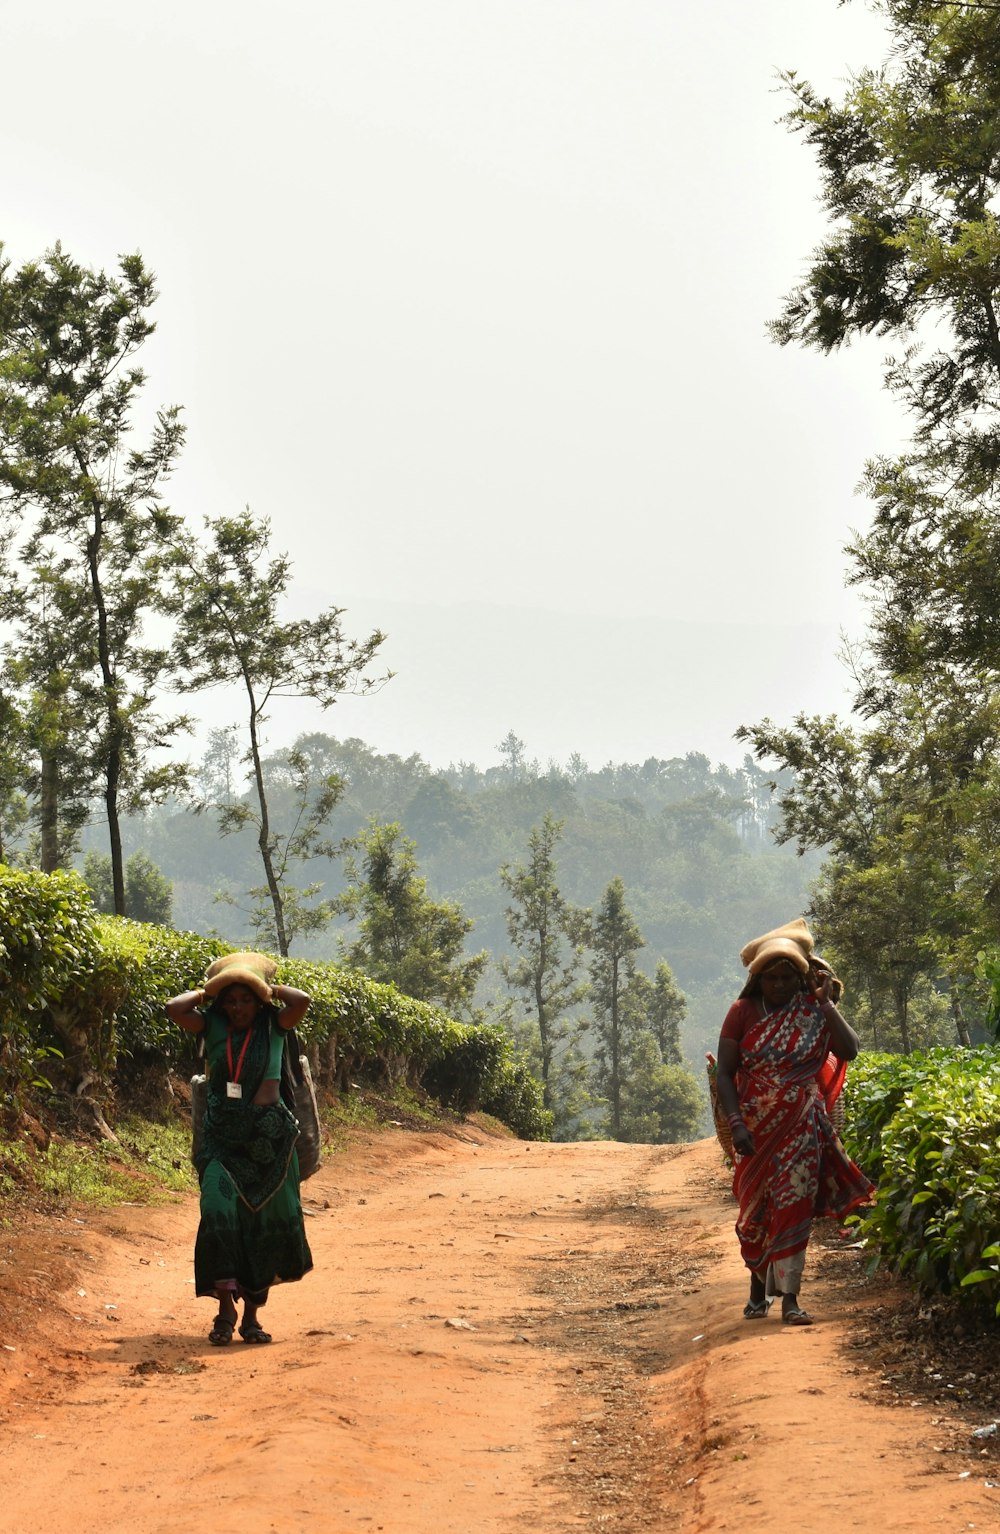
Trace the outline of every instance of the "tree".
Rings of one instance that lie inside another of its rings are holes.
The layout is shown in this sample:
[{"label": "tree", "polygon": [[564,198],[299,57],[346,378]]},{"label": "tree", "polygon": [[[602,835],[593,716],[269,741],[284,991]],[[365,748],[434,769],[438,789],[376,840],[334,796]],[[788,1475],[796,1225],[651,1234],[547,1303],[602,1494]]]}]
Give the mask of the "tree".
[{"label": "tree", "polygon": [[620,1139],[630,1143],[676,1143],[694,1138],[698,1134],[704,1109],[703,1095],[699,1084],[691,1073],[678,1065],[664,1062],[653,1032],[641,1029],[633,1038],[629,1049],[627,1074],[623,1082]]},{"label": "tree", "polygon": [[490,958],[486,950],[467,958],[464,953],[465,938],[475,925],[454,902],[431,900],[426,881],[418,872],[415,843],[404,834],[398,822],[383,825],[371,820],[366,830],[346,844],[350,854],[345,865],[349,888],[337,903],[339,909],[359,922],[359,936],[344,948],[347,962],[377,980],[393,984],[407,995],[440,1005],[457,1017],[469,1010],[477,982]]},{"label": "tree", "polygon": [[[823,896],[828,922],[848,951],[869,955],[890,911],[912,957],[896,960],[895,1025],[906,1037],[910,992],[933,977],[936,961],[948,986],[954,1025],[963,1043],[985,999],[977,952],[996,928],[998,896],[992,870],[1000,835],[997,692],[1000,679],[1000,302],[1000,156],[998,150],[1000,34],[993,4],[937,5],[927,0],[882,0],[892,39],[888,65],[861,72],[836,104],[793,76],[786,77],[794,101],[787,121],[818,153],[831,229],[772,329],[777,340],[831,350],[866,332],[891,337],[904,346],[887,364],[884,384],[912,418],[913,436],[907,452],[868,464],[864,481],[874,508],[872,527],[851,543],[852,580],[871,591],[870,629],[854,712],[875,724],[862,746],[879,780],[868,848],[839,846],[836,871]],[[840,804],[852,816],[861,802],[846,784]]]},{"label": "tree", "polygon": [[932,0],[880,0],[891,38],[890,62],[882,69],[863,69],[837,104],[791,74],[785,77],[794,102],[786,120],[816,150],[822,174],[822,200],[834,225],[772,328],[779,342],[797,341],[829,352],[858,334],[873,333],[906,339],[903,356],[889,361],[885,382],[914,418],[916,448],[928,464],[951,464],[954,482],[974,491],[993,479],[1000,460],[1000,326],[996,296],[1000,271],[1000,229],[995,212],[1000,182],[996,123],[1000,117],[1000,40],[993,6],[935,4]]},{"label": "tree", "polygon": [[960,1043],[969,1043],[968,1010],[978,1016],[986,1002],[976,978],[978,955],[995,923],[998,892],[981,850],[995,845],[1000,823],[1000,780],[993,750],[981,760],[966,753],[965,730],[981,737],[987,724],[937,711],[929,718],[910,690],[907,707],[864,731],[843,726],[834,719],[799,716],[790,729],[777,729],[767,721],[737,732],[753,743],[756,754],[794,772],[794,783],[781,795],[777,840],[795,840],[800,850],[823,847],[830,854],[824,876],[812,899],[820,939],[832,945],[856,988],[868,998],[868,1015],[878,1031],[880,1013],[890,1011],[896,1046],[910,1048],[909,1006],[914,988],[940,977],[951,993],[954,1023]]},{"label": "tree", "polygon": [[[341,622],[344,610],[333,606],[314,618],[281,619],[279,612],[292,578],[288,556],[271,554],[269,522],[254,518],[248,508],[241,517],[206,519],[208,547],[202,550],[190,537],[176,540],[170,557],[176,584],[170,607],[179,622],[172,656],[189,692],[234,685],[244,690],[248,744],[245,759],[251,775],[253,803],[216,805],[223,833],[253,823],[265,882],[254,892],[258,920],[267,901],[276,951],[286,956],[294,934],[290,920],[292,903],[298,927],[308,922],[308,892],[295,894],[288,877],[291,864],[320,851],[318,831],[339,795],[339,777],[324,774],[316,798],[310,798],[305,757],[292,767],[299,777],[304,825],[281,837],[272,825],[264,768],[262,731],[270,704],[277,698],[311,699],[325,711],[346,691],[369,691],[385,680],[364,675],[385,637],[379,630],[361,642],[346,639]],[[333,910],[328,906],[317,914],[324,924]]]},{"label": "tree", "polygon": [[[172,885],[144,852],[135,852],[125,861],[126,897],[132,920],[170,926],[172,920]],[[111,857],[95,852],[88,852],[83,860],[83,878],[89,889],[96,909],[107,914],[114,914],[114,893]]]},{"label": "tree", "polygon": [[523,782],[538,778],[539,766],[537,759],[528,760],[525,751],[525,743],[511,728],[496,748],[503,761],[503,776],[512,782]]},{"label": "tree", "polygon": [[[44,572],[54,573],[62,617],[80,646],[65,672],[95,733],[88,746],[91,781],[102,783],[112,862],[115,911],[126,911],[120,823],[123,810],[135,810],[184,783],[184,765],[164,765],[155,754],[185,720],[162,721],[155,714],[154,693],[167,668],[167,652],[142,643],[144,618],[159,609],[158,544],[177,524],[160,499],[160,486],[172,470],[184,436],[178,406],[161,410],[145,447],[133,446],[131,415],[146,378],[131,358],[155,330],[148,313],[156,298],[153,277],[138,254],[122,257],[114,277],[79,266],[56,245],[43,259],[12,274],[9,261],[0,260],[0,511],[4,519],[4,551],[8,555],[14,526],[27,534],[18,552],[30,595],[45,585]],[[23,615],[23,597],[5,582],[0,614],[30,636],[34,620]],[[44,695],[48,673],[33,670],[31,684]],[[58,703],[54,694],[47,709],[48,729]],[[51,830],[51,809],[46,808],[42,823]]]},{"label": "tree", "polygon": [[635,1011],[626,998],[628,986],[635,976],[635,954],[644,944],[644,940],[625,902],[625,888],[622,878],[616,877],[608,885],[593,924],[591,940],[592,955],[590,970],[597,1049],[595,1055],[595,1083],[608,1104],[607,1128],[611,1139],[622,1139],[623,1113],[622,1091],[627,1069],[628,1046],[635,1029]]},{"label": "tree", "polygon": [[[928,905],[928,871],[899,857],[861,870],[846,864],[830,866],[817,885],[812,907],[825,952],[846,985],[846,994],[855,1026],[870,1039],[873,1049],[909,1052],[914,1048],[948,1042],[947,998],[937,985],[939,962]],[[968,1035],[959,1031],[959,1042],[969,1044]],[[961,1014],[952,1021],[960,1028],[965,1019]]]},{"label": "tree", "polygon": [[[338,849],[326,834],[327,824],[345,789],[340,775],[319,768],[311,752],[298,742],[291,749],[260,762],[261,780],[265,787],[269,850],[268,865],[280,895],[281,927],[277,925],[272,885],[267,883],[251,887],[246,893],[252,903],[246,914],[257,946],[287,954],[298,937],[323,932],[336,916],[336,901],[322,897],[324,880],[315,880],[304,886],[291,884],[292,867],[306,865],[316,859],[336,857]],[[250,828],[257,830],[258,849],[263,821],[259,798],[252,789],[248,797],[202,801],[200,808],[213,810],[223,837]],[[220,891],[215,898],[226,905],[241,906],[240,900],[228,891]]]},{"label": "tree", "polygon": [[502,959],[500,969],[509,988],[521,996],[524,1012],[532,1021],[537,1038],[544,1107],[557,1112],[555,1097],[557,1052],[566,1053],[577,1043],[584,1023],[571,1021],[568,1015],[584,998],[588,988],[580,973],[590,914],[572,907],[560,893],[556,879],[555,849],[562,836],[564,823],[548,813],[529,835],[529,859],[527,864],[503,864],[500,870],[500,883],[512,900],[504,914],[508,938],[518,954],[517,960]]},{"label": "tree", "polygon": [[80,828],[92,817],[96,766],[95,741],[100,732],[99,714],[95,714],[93,689],[87,685],[88,664],[96,662],[92,620],[68,573],[50,569],[35,572],[29,579],[23,605],[31,612],[31,623],[17,624],[17,638],[6,645],[6,674],[13,692],[21,699],[21,742],[26,755],[22,781],[27,797],[27,820],[37,826],[37,847],[28,843],[28,856],[37,851],[38,866],[47,874],[69,864],[77,847]]},{"label": "tree", "polygon": [[242,779],[242,749],[239,742],[239,731],[236,725],[208,730],[206,750],[201,764],[196,773],[200,802],[229,805],[236,801],[239,796]]},{"label": "tree", "polygon": [[649,1027],[658,1045],[663,1063],[669,1066],[682,1066],[683,1060],[680,1038],[681,1025],[687,1013],[687,999],[678,986],[669,964],[662,959],[657,966],[653,984],[653,991],[647,1014]]},{"label": "tree", "polygon": [[771,330],[778,341],[832,350],[866,332],[891,337],[905,344],[901,355],[889,359],[884,383],[913,419],[913,445],[896,459],[879,458],[867,466],[866,486],[875,508],[873,527],[852,543],[853,582],[868,585],[873,597],[870,648],[875,664],[861,679],[859,710],[873,718],[892,697],[895,677],[918,684],[938,667],[994,679],[1000,670],[1000,509],[997,498],[1000,446],[1000,229],[997,217],[1000,174],[996,124],[1000,117],[1000,42],[992,5],[935,5],[928,0],[881,0],[892,40],[889,64],[860,72],[839,103],[820,95],[793,74],[786,79],[794,101],[786,121],[804,136],[818,156],[830,230]]},{"label": "tree", "polygon": [[0,863],[11,864],[15,861],[13,848],[28,821],[29,809],[25,786],[29,773],[25,720],[22,712],[11,693],[0,678]]}]

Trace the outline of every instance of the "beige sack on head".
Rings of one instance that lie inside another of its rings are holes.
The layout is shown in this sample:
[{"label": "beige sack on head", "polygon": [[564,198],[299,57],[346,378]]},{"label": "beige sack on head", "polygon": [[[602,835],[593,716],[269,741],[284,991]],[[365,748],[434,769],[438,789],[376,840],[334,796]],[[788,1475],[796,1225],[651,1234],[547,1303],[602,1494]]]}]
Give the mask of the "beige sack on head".
[{"label": "beige sack on head", "polygon": [[263,1002],[272,1001],[272,986],[277,969],[277,961],[268,955],[254,952],[236,952],[221,957],[213,961],[206,971],[203,988],[206,998],[213,998],[232,984],[243,984],[253,991]]},{"label": "beige sack on head", "polygon": [[804,919],[799,918],[748,942],[740,952],[741,963],[748,969],[752,979],[765,967],[776,959],[782,958],[790,960],[803,975],[807,972],[813,949],[813,938]]}]

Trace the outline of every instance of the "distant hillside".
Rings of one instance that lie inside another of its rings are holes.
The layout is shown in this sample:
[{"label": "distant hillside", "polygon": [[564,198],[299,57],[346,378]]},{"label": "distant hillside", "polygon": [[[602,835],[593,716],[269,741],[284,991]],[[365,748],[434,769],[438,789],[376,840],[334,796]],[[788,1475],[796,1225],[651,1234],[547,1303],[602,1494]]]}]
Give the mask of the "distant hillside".
[{"label": "distant hillside", "polygon": [[[740,985],[739,949],[748,938],[803,911],[820,863],[773,844],[768,780],[748,757],[743,769],[712,765],[702,754],[591,769],[578,758],[544,769],[524,756],[520,742],[510,735],[502,764],[483,770],[466,762],[435,771],[418,756],[380,755],[361,742],[314,734],[296,741],[320,772],[336,771],[346,787],[330,823],[331,840],[351,837],[371,818],[399,822],[417,845],[420,868],[433,895],[458,901],[476,924],[469,942],[493,955],[477,1001],[494,1005],[507,994],[495,960],[508,950],[499,866],[525,860],[529,832],[549,812],[566,822],[559,853],[560,886],[567,900],[593,908],[614,876],[624,880],[630,907],[647,941],[638,965],[651,976],[659,959],[666,959],[689,1000],[683,1041],[690,1060],[699,1069],[705,1047],[714,1047],[721,1018]],[[239,907],[215,903],[214,896],[222,888],[236,899],[261,880],[254,832],[219,838],[212,817],[173,803],[125,825],[125,853],[144,850],[174,884],[174,924],[243,943],[248,936]],[[339,861],[323,859],[310,863],[298,881],[319,881],[331,893],[344,888]],[[344,922],[300,950],[302,957],[333,959],[351,928]],[[284,785],[281,755],[269,763],[275,821],[290,813],[290,792]],[[202,773],[206,792],[221,792],[208,765]],[[96,829],[90,844],[103,851]]]}]

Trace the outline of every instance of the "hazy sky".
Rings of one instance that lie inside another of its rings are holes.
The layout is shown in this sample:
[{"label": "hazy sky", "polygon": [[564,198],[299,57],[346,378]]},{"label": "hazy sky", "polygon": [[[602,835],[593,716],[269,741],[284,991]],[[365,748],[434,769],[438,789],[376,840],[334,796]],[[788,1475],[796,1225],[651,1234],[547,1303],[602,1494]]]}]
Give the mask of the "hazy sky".
[{"label": "hazy sky", "polygon": [[846,708],[848,681],[836,658],[839,631],[862,632],[863,605],[844,585],[843,542],[869,515],[854,491],[867,456],[897,447],[902,427],[881,390],[880,345],[827,359],[772,345],[764,332],[823,230],[813,158],[780,124],[776,71],[788,68],[837,93],[854,69],[882,61],[882,27],[860,1],[839,9],[834,0],[485,0],[205,0],[0,3],[4,80],[0,155],[5,253],[18,266],[58,240],[80,261],[103,266],[138,248],[159,276],[158,332],[144,352],[151,404],[183,403],[190,436],[169,500],[194,518],[252,505],[295,561],[302,610],[345,605],[348,630],[388,629],[386,660],[399,674],[378,697],[273,722],[275,741],[294,721],[442,764],[462,757],[487,766],[511,727],[542,761],[579,751],[594,764],[703,750],[716,760],[740,761],[731,731],[742,721]]}]

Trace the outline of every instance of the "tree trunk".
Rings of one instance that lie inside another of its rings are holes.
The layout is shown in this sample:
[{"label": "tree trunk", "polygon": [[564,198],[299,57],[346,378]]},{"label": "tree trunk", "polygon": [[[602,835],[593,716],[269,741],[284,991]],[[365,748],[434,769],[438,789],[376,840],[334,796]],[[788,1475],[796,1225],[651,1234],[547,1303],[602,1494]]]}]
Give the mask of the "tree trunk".
[{"label": "tree trunk", "polygon": [[907,982],[895,989],[896,1012],[899,1028],[902,1052],[907,1055],[912,1052],[911,1047],[908,1026],[908,1009],[909,987]]},{"label": "tree trunk", "polygon": [[[276,943],[280,956],[288,957],[289,947],[284,918],[283,900],[279,881],[275,873],[270,844],[269,819],[266,792],[258,741],[256,712],[252,708],[250,722],[250,737],[255,786],[259,809],[259,829],[258,844],[274,915]],[[254,701],[251,693],[251,706]]]},{"label": "tree trunk", "polygon": [[59,841],[58,828],[59,786],[60,780],[58,756],[47,749],[41,758],[40,802],[40,863],[42,872],[49,874],[55,872],[59,865]]},{"label": "tree trunk", "polygon": [[118,809],[118,785],[120,774],[120,755],[116,744],[109,753],[107,768],[105,798],[109,836],[109,845],[112,867],[113,905],[115,915],[122,917],[127,915],[125,892],[124,871],[120,821]]},{"label": "tree trunk", "polygon": [[611,1041],[612,1045],[610,1090],[611,1106],[611,1122],[612,1138],[617,1141],[620,1137],[621,1120],[620,1029],[619,1004],[619,963],[616,955],[612,960],[611,975]]},{"label": "tree trunk", "polygon": [[960,997],[952,985],[949,989],[949,999],[957,1036],[960,1045],[967,1048],[971,1048],[971,1035],[962,1009]]}]

